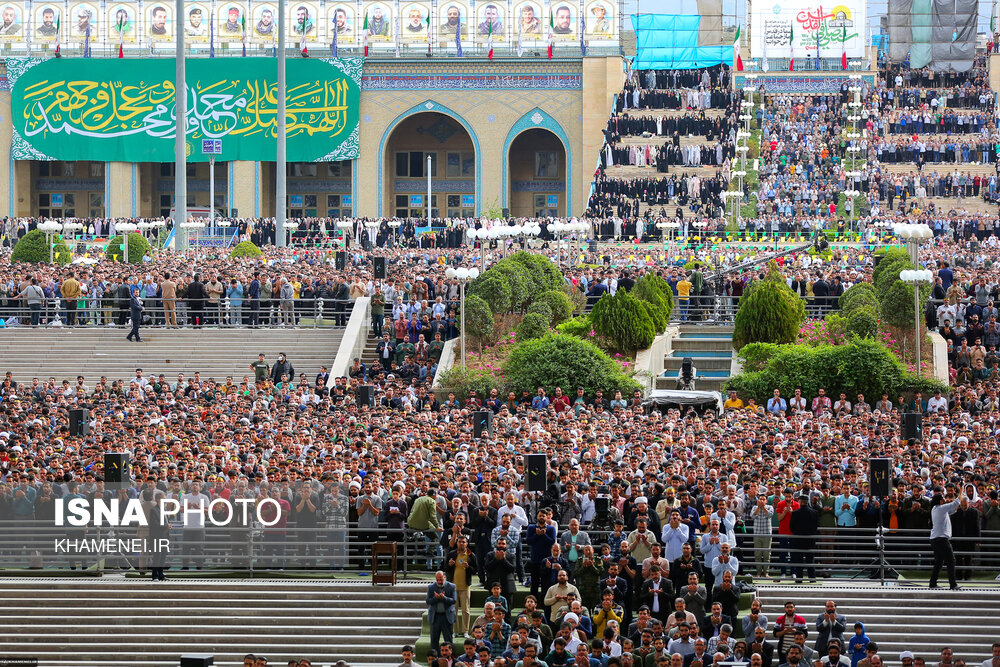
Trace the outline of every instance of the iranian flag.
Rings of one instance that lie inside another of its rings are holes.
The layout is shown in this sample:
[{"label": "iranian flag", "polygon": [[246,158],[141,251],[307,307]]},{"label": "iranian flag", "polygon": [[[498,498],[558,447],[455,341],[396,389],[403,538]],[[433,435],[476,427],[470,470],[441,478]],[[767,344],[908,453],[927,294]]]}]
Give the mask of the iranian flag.
[{"label": "iranian flag", "polygon": [[794,62],[795,58],[794,53],[794,29],[792,25],[790,25],[790,31],[789,35],[790,45],[790,52],[789,71],[794,71]]},{"label": "iranian flag", "polygon": [[493,22],[490,20],[488,28],[488,39],[487,44],[488,54],[488,58],[491,62],[494,56],[493,35]]},{"label": "iranian flag", "polygon": [[741,46],[740,42],[741,38],[741,26],[737,26],[733,47],[735,58],[737,71],[744,71],[744,67],[741,55]]},{"label": "iranian flag", "polygon": [[843,29],[842,46],[842,54],[841,61],[842,69],[846,71],[848,68],[848,63],[846,51],[846,24]]},{"label": "iranian flag", "polygon": [[119,49],[118,56],[120,59],[124,58],[123,46],[124,40],[124,19],[121,13],[119,13],[118,24],[118,30],[120,39],[119,42]]},{"label": "iranian flag", "polygon": [[430,56],[431,54],[431,21],[430,12],[428,12],[426,19],[427,40],[428,44],[427,51],[427,55]]},{"label": "iranian flag", "polygon": [[300,50],[302,57],[309,57],[307,45],[306,22],[304,17],[300,23],[301,36],[300,39]]},{"label": "iranian flag", "polygon": [[368,51],[369,47],[368,43],[369,33],[369,26],[368,13],[366,12],[364,20],[363,28],[364,48],[364,56],[368,58]]},{"label": "iranian flag", "polygon": [[242,52],[242,57],[247,57],[246,32],[245,12],[241,17],[241,30]]},{"label": "iranian flag", "polygon": [[550,9],[550,22],[548,36],[548,42],[547,55],[549,60],[553,59],[554,36],[554,22],[553,15]]},{"label": "iranian flag", "polygon": [[54,55],[58,58],[61,57],[61,16],[57,16],[56,21],[55,49]]}]

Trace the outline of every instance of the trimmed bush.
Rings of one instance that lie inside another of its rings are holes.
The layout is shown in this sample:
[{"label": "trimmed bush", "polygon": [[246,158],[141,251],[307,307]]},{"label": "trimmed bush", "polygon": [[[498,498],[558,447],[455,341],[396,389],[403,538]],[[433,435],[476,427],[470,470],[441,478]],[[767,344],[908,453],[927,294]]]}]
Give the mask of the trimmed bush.
[{"label": "trimmed bush", "polygon": [[653,321],[642,302],[623,290],[618,290],[615,295],[605,294],[595,305],[591,312],[591,319],[596,333],[605,338],[614,349],[630,353],[650,347],[656,334]]},{"label": "trimmed bush", "polygon": [[666,315],[669,321],[674,305],[673,291],[665,280],[659,276],[652,273],[647,273],[637,281],[637,287],[639,282],[646,282],[657,290],[665,300],[667,307]]},{"label": "trimmed bush", "polygon": [[542,337],[520,343],[513,349],[504,365],[504,370],[510,389],[518,393],[525,391],[534,393],[540,385],[551,395],[557,385],[569,392],[574,392],[576,387],[585,387],[589,391],[600,389],[612,396],[616,390],[626,395],[641,387],[636,382],[626,375],[614,361],[592,343],[572,336],[550,333]]},{"label": "trimmed bush", "polygon": [[759,342],[777,343],[781,344],[796,342],[800,326],[805,316],[803,300],[789,288],[778,271],[772,269],[763,280],[750,284],[740,301],[734,324],[733,342],[734,348],[738,350],[748,343]]},{"label": "trimmed bush", "polygon": [[536,299],[532,307],[542,304],[547,305],[551,312],[551,324],[554,326],[559,324],[572,318],[574,307],[570,298],[563,290],[549,290],[539,295]]},{"label": "trimmed bush", "polygon": [[502,384],[498,377],[493,373],[470,369],[463,370],[459,363],[442,372],[439,381],[440,385],[455,392],[457,398],[464,399],[468,397],[471,390],[475,390],[478,396],[489,396],[492,389],[502,390]]},{"label": "trimmed bush", "polygon": [[593,324],[589,315],[581,315],[565,322],[556,327],[560,333],[586,339],[590,337],[591,332],[593,332]]},{"label": "trimmed bush", "polygon": [[[912,330],[915,325],[914,300],[913,286],[898,279],[884,292],[880,295],[880,315],[883,321],[890,325],[904,330]],[[930,295],[930,285],[922,285],[920,292],[920,303],[925,304]]]},{"label": "trimmed bush", "polygon": [[473,295],[479,297],[485,302],[492,313],[503,313],[511,310],[511,287],[508,278],[500,272],[495,271],[491,269],[482,274],[470,284],[467,290],[467,295]]},{"label": "trimmed bush", "polygon": [[838,305],[840,309],[846,312],[850,311],[857,301],[857,305],[873,305],[878,306],[878,301],[873,283],[863,282],[859,282],[854,285],[844,292],[839,299]]},{"label": "trimmed bush", "polygon": [[876,255],[881,257],[878,265],[874,267],[872,275],[872,283],[876,283],[878,278],[886,269],[889,263],[901,259],[909,261],[909,255],[905,249],[895,247],[882,251],[876,251]]},{"label": "trimmed bush", "polygon": [[880,268],[884,267],[883,271],[874,281],[875,293],[881,297],[890,289],[894,282],[900,280],[900,272],[904,270],[911,270],[915,268],[908,259],[895,259],[886,264],[886,259],[880,264]]},{"label": "trimmed bush", "polygon": [[527,252],[522,250],[515,253],[509,257],[510,261],[520,264],[527,270],[537,287],[538,293],[546,291],[559,289],[565,282],[562,274],[556,265],[549,259],[542,255]]},{"label": "trimmed bush", "polygon": [[672,309],[658,288],[646,277],[641,277],[631,291],[632,296],[651,306],[649,310],[656,332],[660,333],[664,331],[669,321],[669,316]]},{"label": "trimmed bush", "polygon": [[530,340],[540,338],[548,331],[549,325],[549,320],[543,313],[533,312],[525,315],[516,328],[516,339],[518,343]]},{"label": "trimmed bush", "polygon": [[[136,264],[141,263],[144,256],[148,253],[151,248],[150,244],[143,235],[136,232],[129,233],[128,244],[128,263]],[[122,235],[117,235],[109,240],[105,253],[106,258],[115,261],[122,261],[124,252],[124,239]],[[117,256],[118,260],[113,259]]]},{"label": "trimmed bush", "polygon": [[873,338],[877,335],[878,329],[878,311],[874,306],[867,305],[857,307],[852,310],[847,318],[847,332],[856,336],[864,338]]},{"label": "trimmed bush", "polygon": [[[510,287],[511,295],[511,304],[509,310],[517,310],[524,311],[537,293],[531,274],[523,265],[509,260],[499,262],[488,270],[487,273],[498,273],[506,279]],[[499,314],[500,310],[493,313]]]},{"label": "trimmed bush", "polygon": [[[50,259],[50,252],[45,233],[36,229],[29,232],[16,243],[10,258],[11,263],[25,262],[34,263],[48,263]],[[59,235],[53,235],[53,241],[52,258],[57,265],[65,265],[71,263],[72,255],[67,245]]]},{"label": "trimmed bush", "polygon": [[494,316],[489,306],[485,300],[474,294],[467,294],[465,300],[465,324],[467,334],[480,341],[488,339],[494,334]]},{"label": "trimmed bush", "polygon": [[259,247],[250,241],[242,241],[233,248],[230,253],[230,258],[234,259],[246,257],[258,257],[263,254]]},{"label": "trimmed bush", "polygon": [[542,315],[546,323],[546,327],[550,326],[553,318],[552,309],[545,303],[538,301],[536,301],[529,306],[525,314],[538,314]]},{"label": "trimmed bush", "polygon": [[766,359],[761,370],[746,371],[730,379],[726,386],[726,390],[733,389],[745,398],[753,397],[762,403],[778,388],[784,396],[791,396],[798,387],[806,397],[816,396],[822,386],[831,397],[843,392],[853,399],[859,392],[869,397],[880,396],[884,391],[892,397],[918,386],[931,391],[937,387],[947,389],[934,380],[922,380],[908,373],[902,363],[889,349],[873,339],[856,338],[844,345],[824,345],[816,347],[784,345],[769,349],[754,350],[755,360]]}]

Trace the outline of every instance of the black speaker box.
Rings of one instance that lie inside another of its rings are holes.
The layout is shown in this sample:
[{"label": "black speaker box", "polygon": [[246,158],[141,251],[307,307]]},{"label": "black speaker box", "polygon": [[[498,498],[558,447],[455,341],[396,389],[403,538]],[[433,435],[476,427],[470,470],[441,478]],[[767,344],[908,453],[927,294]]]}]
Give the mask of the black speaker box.
[{"label": "black speaker box", "polygon": [[386,276],[386,258],[382,257],[376,257],[373,259],[374,277],[377,280],[385,280]]},{"label": "black speaker box", "polygon": [[526,479],[525,487],[528,492],[545,492],[547,484],[547,457],[543,454],[527,454],[525,457]]},{"label": "black speaker box", "polygon": [[122,485],[131,483],[131,474],[130,469],[129,454],[125,452],[106,452],[104,455],[104,477],[106,485]]},{"label": "black speaker box", "polygon": [[85,436],[89,435],[89,419],[88,411],[84,409],[69,409],[69,427],[71,436]]},{"label": "black speaker box", "polygon": [[475,438],[482,438],[493,439],[494,435],[493,414],[491,410],[480,410],[473,413],[473,429]]},{"label": "black speaker box", "polygon": [[374,407],[375,401],[375,389],[373,385],[361,385],[357,388],[356,399],[357,407]]},{"label": "black speaker box", "polygon": [[891,461],[887,458],[869,458],[869,486],[871,496],[875,497],[884,498],[888,497],[891,491]]},{"label": "black speaker box", "polygon": [[922,413],[903,413],[901,420],[902,439],[905,441],[912,439],[922,440]]},{"label": "black speaker box", "polygon": [[188,655],[182,655],[180,658],[180,667],[210,667],[214,665],[214,656],[206,654],[192,654]]},{"label": "black speaker box", "polygon": [[335,255],[335,265],[338,270],[342,270],[346,269],[347,261],[347,253],[343,251],[338,251]]}]

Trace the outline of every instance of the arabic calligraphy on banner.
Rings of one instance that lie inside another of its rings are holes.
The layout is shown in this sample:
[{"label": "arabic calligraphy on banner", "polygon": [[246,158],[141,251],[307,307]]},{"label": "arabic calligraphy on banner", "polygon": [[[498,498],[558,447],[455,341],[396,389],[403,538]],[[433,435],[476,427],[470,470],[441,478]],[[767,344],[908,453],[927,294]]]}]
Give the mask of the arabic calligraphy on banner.
[{"label": "arabic calligraphy on banner", "polygon": [[[172,162],[174,158],[175,116],[174,59],[121,60],[117,59],[36,60],[11,58],[6,61],[12,88],[13,158],[142,162]],[[187,67],[187,144],[189,161],[208,161],[200,152],[201,138],[224,139],[221,160],[273,161],[276,157],[276,60],[267,58],[189,59]],[[289,161],[303,162],[353,159],[358,157],[358,131],[362,59],[297,59],[287,61],[287,151]]]},{"label": "arabic calligraphy on banner", "polygon": [[849,58],[865,57],[865,45],[866,23],[865,4],[859,0],[850,0],[846,3],[819,4],[814,0],[784,0],[772,4],[757,2],[752,11],[751,53],[754,58],[764,57],[765,45],[767,58],[789,58],[792,52],[791,40],[794,40],[794,51],[797,58],[815,57],[818,48],[821,57],[839,58],[845,47]]}]

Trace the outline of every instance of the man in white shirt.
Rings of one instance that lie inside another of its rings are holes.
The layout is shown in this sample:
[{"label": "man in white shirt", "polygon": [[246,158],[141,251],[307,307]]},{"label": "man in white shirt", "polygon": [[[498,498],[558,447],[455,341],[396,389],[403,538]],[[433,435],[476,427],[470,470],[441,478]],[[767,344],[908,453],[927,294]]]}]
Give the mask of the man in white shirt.
[{"label": "man in white shirt", "polygon": [[516,504],[516,499],[514,493],[507,493],[506,498],[506,504],[498,509],[497,514],[497,522],[499,523],[504,515],[511,514],[511,526],[517,529],[519,532],[524,530],[529,524],[526,514],[523,508]]}]

